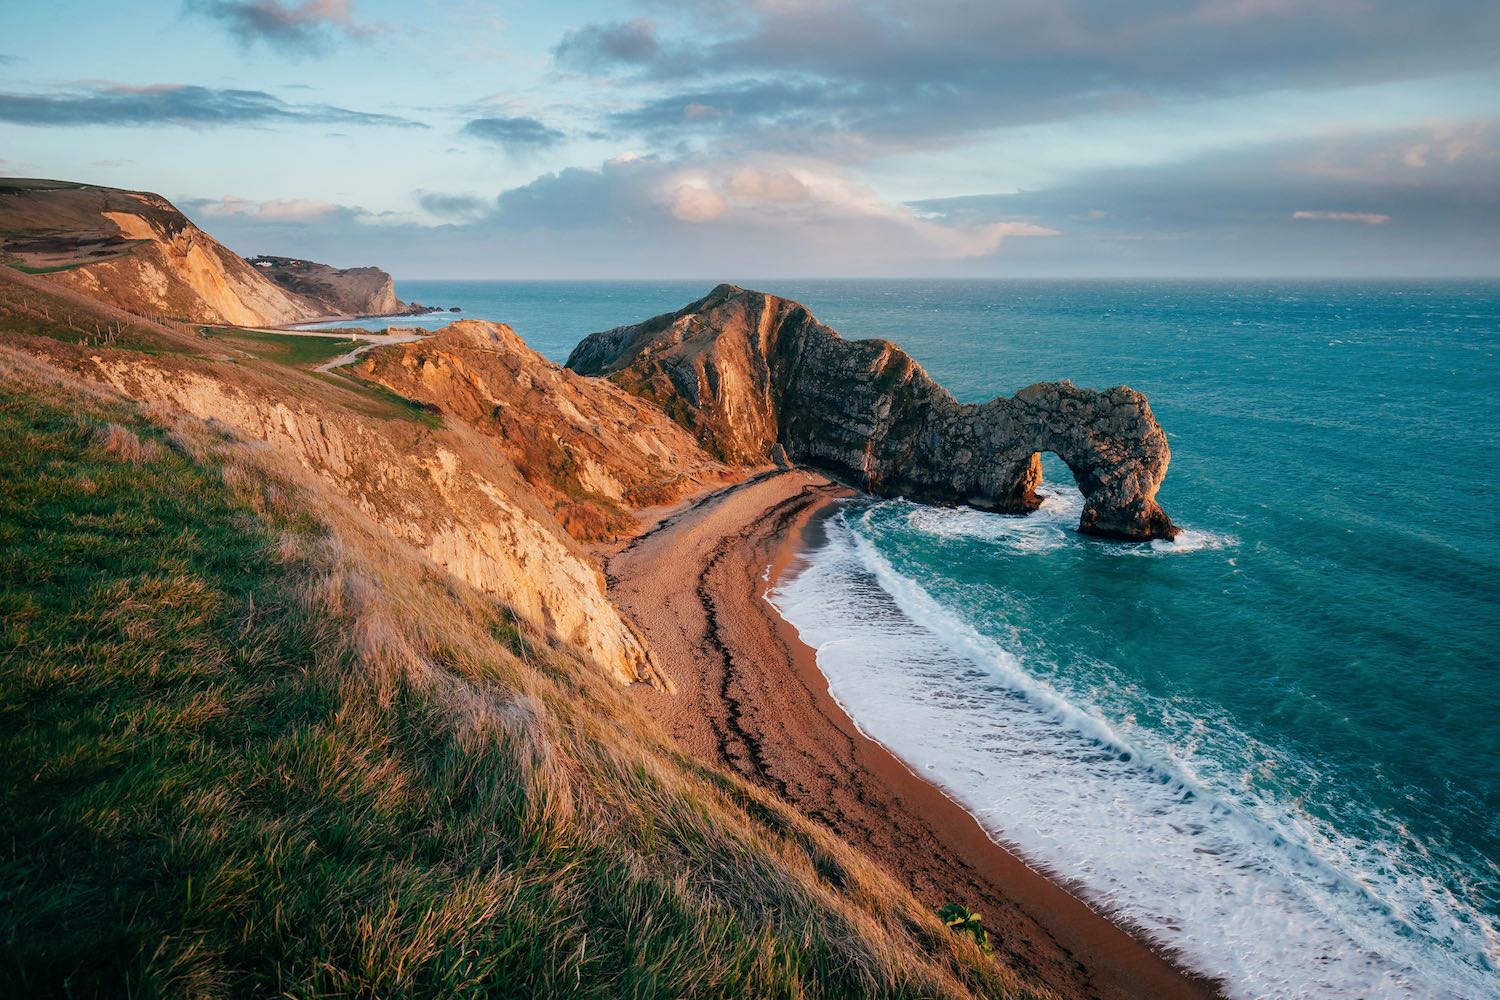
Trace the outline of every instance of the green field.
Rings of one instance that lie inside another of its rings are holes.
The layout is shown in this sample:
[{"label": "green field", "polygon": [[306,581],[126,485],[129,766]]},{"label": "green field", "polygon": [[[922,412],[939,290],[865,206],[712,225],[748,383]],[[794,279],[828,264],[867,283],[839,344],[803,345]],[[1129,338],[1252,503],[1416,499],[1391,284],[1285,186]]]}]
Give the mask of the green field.
[{"label": "green field", "polygon": [[301,368],[314,368],[352,350],[367,341],[342,337],[304,336],[220,327],[203,327],[208,342],[232,346],[262,359]]}]

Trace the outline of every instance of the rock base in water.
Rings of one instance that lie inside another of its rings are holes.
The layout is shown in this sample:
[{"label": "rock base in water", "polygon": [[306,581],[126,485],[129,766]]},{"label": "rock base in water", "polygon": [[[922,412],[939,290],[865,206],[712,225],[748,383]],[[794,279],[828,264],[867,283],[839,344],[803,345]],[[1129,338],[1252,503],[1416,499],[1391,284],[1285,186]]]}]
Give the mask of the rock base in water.
[{"label": "rock base in water", "polygon": [[731,464],[761,464],[785,457],[876,494],[1018,514],[1036,508],[1041,477],[1040,452],[1053,451],[1069,466],[1086,500],[1078,530],[1123,541],[1173,537],[1178,531],[1154,498],[1171,460],[1167,440],[1143,395],[1125,386],[1096,392],[1064,382],[1038,384],[983,404],[960,404],[901,349],[883,340],[848,341],[817,321],[800,303],[723,284],[706,297],[676,313],[589,336],[575,348],[566,365],[584,374],[606,376],[636,394],[654,401],[698,436],[708,450]]}]

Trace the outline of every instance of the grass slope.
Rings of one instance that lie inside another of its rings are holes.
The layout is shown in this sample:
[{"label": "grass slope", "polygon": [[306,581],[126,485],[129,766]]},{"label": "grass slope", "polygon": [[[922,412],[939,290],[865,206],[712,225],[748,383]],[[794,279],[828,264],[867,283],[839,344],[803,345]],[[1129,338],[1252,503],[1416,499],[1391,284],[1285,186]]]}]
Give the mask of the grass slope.
[{"label": "grass slope", "polygon": [[184,419],[143,415],[12,351],[0,351],[0,752],[0,994],[11,996],[207,996],[778,997],[1040,995],[942,924],[861,857],[764,793],[677,753],[616,687],[565,650],[549,649],[494,602],[458,584],[397,543],[344,520],[290,462]]},{"label": "grass slope", "polygon": [[304,336],[220,327],[204,327],[205,337],[210,344],[232,346],[256,357],[295,367],[312,368],[345,354],[366,341],[343,336]]}]

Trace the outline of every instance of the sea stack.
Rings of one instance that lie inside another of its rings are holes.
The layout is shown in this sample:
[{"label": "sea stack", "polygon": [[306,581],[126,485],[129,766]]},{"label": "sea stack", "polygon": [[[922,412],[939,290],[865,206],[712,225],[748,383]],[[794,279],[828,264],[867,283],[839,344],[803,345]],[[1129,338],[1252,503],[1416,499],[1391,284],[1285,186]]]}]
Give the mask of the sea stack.
[{"label": "sea stack", "polygon": [[627,390],[651,400],[695,434],[710,452],[730,464],[770,464],[783,451],[790,461],[823,472],[873,494],[1022,514],[1040,505],[1041,451],[1053,451],[1067,464],[1085,498],[1079,531],[1130,542],[1174,537],[1178,530],[1154,499],[1171,460],[1168,443],[1143,394],[1124,386],[1101,391],[1079,388],[1068,382],[1040,383],[982,404],[960,404],[901,349],[885,340],[845,340],[796,302],[726,284],[676,313],[591,335],[574,349],[566,366],[583,374],[608,377]]}]

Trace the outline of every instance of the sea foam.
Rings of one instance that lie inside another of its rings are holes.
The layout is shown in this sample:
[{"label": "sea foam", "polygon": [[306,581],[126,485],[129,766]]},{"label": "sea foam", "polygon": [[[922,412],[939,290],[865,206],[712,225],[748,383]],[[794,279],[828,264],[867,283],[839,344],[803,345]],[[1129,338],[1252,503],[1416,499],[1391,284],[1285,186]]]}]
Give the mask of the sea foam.
[{"label": "sea foam", "polygon": [[[767,596],[814,650],[833,696],[861,727],[966,807],[994,837],[1092,902],[1181,956],[1186,965],[1227,982],[1231,995],[1247,997],[1471,997],[1494,996],[1495,927],[1409,861],[1407,845],[1360,842],[1263,793],[1236,786],[1236,776],[1189,740],[1174,744],[1151,736],[1042,678],[996,640],[895,567],[869,535],[871,508],[831,519],[826,542]],[[961,538],[1021,556],[1044,554],[1069,545],[1102,545],[1073,532],[1082,497],[1060,489],[1029,519],[888,503],[876,507],[905,511],[908,528],[935,538]],[[1149,556],[1200,552],[1234,545],[1232,537],[1187,531],[1175,542],[1100,550]],[[1205,742],[1252,739],[1204,706],[1174,704],[1163,710],[1194,716],[1189,730]],[[1251,753],[1264,769],[1296,766],[1270,747]]]}]

